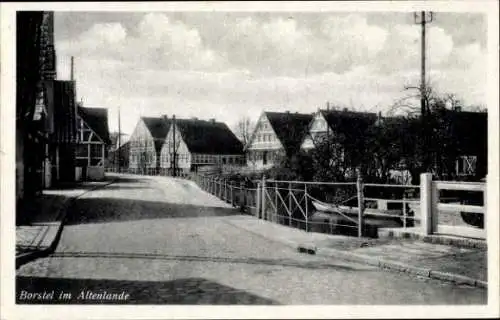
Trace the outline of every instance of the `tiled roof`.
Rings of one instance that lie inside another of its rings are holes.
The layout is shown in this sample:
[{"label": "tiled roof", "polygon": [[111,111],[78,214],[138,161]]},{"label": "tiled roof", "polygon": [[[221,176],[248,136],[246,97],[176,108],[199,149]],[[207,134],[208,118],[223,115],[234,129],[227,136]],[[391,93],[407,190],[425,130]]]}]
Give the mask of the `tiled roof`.
[{"label": "tiled roof", "polygon": [[483,112],[479,112],[457,111],[447,110],[445,115],[449,118],[452,128],[452,135],[459,143],[459,147],[462,152],[472,154],[482,153],[486,154],[487,146],[488,124],[487,113]]},{"label": "tiled roof", "polygon": [[181,133],[183,139],[187,145],[188,149],[193,153],[214,154],[243,154],[243,144],[227,126],[225,123],[195,119],[176,119],[176,126]]},{"label": "tiled roof", "polygon": [[108,110],[105,108],[91,108],[78,106],[78,114],[97,135],[102,139],[105,144],[111,144],[110,136],[108,126]]},{"label": "tiled roof", "polygon": [[311,114],[303,114],[286,112],[282,113],[276,112],[264,112],[279,139],[283,145],[287,154],[290,155],[299,150],[301,142],[307,132],[309,124],[313,117]]},{"label": "tiled roof", "polygon": [[162,147],[162,146],[170,127],[170,123],[169,119],[162,117],[155,118],[153,117],[141,117],[144,123],[150,132],[154,140],[155,148],[159,153]]},{"label": "tiled roof", "polygon": [[323,115],[329,126],[333,130],[339,130],[343,132],[360,133],[365,130],[378,119],[377,113],[360,112],[341,110],[319,110]]}]

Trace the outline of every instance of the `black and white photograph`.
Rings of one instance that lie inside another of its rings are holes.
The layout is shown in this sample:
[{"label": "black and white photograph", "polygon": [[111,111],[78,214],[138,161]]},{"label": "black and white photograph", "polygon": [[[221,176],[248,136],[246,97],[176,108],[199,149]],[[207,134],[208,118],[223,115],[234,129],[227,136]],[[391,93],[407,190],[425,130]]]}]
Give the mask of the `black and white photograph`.
[{"label": "black and white photograph", "polygon": [[[315,307],[345,308],[323,313],[317,317],[430,317],[498,316],[498,28],[498,1],[360,2],[262,2],[245,5],[237,2],[105,3],[2,4],[2,92],[1,125],[2,283],[2,305],[10,308],[4,319],[39,318],[45,307],[64,308],[64,316],[52,309],[49,318],[89,318],[100,315],[92,306],[121,318],[194,316],[208,319],[219,315],[192,311],[201,306],[233,309],[232,317],[315,317]],[[151,316],[145,307],[161,307],[164,312]],[[390,307],[407,307],[403,313],[392,312]],[[297,314],[286,308],[303,306]]]}]

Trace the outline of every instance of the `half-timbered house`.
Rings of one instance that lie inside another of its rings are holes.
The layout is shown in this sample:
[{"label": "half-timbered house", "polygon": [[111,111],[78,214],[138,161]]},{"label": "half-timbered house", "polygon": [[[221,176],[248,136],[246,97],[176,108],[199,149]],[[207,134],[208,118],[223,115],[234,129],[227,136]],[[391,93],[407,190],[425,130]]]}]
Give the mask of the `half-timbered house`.
[{"label": "half-timbered house", "polygon": [[77,108],[77,133],[78,141],[76,154],[77,178],[85,180],[100,180],[104,178],[104,169],[107,156],[108,148],[111,142],[109,137],[108,120],[108,110],[105,108],[89,108],[79,105]]},{"label": "half-timbered house", "polygon": [[213,119],[209,120],[202,120],[195,118],[190,119],[179,119],[171,120],[171,126],[161,150],[161,169],[169,173],[175,168],[177,173],[186,173],[192,171],[196,171],[199,167],[206,166],[235,165],[242,165],[244,162],[244,155],[242,143],[228,127],[225,123],[217,122]]},{"label": "half-timbered house", "polygon": [[286,112],[269,112],[263,111],[259,118],[246,149],[247,165],[256,168],[269,168],[278,163],[285,157],[290,157],[299,151],[300,145],[307,131],[308,125],[312,119],[312,115]]},{"label": "half-timbered house", "polygon": [[161,117],[141,117],[138,122],[129,140],[129,170],[135,173],[146,174],[156,174],[160,165],[160,153],[167,134],[170,127],[170,122],[166,116]]}]

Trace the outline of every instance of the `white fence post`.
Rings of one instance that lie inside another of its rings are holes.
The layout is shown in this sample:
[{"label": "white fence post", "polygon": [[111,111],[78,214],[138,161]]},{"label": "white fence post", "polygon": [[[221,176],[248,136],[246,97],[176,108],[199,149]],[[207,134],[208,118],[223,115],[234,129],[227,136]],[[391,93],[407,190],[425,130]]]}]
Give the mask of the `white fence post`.
[{"label": "white fence post", "polygon": [[487,205],[487,199],[488,181],[489,180],[488,173],[486,176],[483,194],[483,206],[484,210],[483,217],[483,226],[485,234],[485,239],[487,235],[487,223],[486,225],[487,219],[488,208]]},{"label": "white fence post", "polygon": [[421,219],[421,223],[422,233],[425,235],[429,235],[433,233],[433,209],[434,207],[432,175],[431,173],[422,173],[420,176],[420,203]]},{"label": "white fence post", "polygon": [[357,188],[358,208],[358,237],[362,237],[363,235],[364,219],[363,220],[364,208],[364,204],[363,183],[362,178],[360,173],[358,173],[357,178],[356,186]]},{"label": "white fence post", "polygon": [[256,213],[255,213],[258,218],[260,218],[260,206],[261,200],[260,202],[261,194],[261,183],[259,182],[257,183],[256,196]]},{"label": "white fence post", "polygon": [[264,175],[262,178],[262,194],[261,198],[262,206],[262,216],[264,220],[267,220],[266,205],[266,179]]}]

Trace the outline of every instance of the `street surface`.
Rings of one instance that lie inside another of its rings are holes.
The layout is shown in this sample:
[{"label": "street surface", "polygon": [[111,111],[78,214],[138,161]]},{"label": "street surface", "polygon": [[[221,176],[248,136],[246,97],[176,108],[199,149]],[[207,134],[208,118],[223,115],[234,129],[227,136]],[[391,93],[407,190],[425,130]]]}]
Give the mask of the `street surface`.
[{"label": "street surface", "polygon": [[22,266],[17,272],[17,303],[91,303],[170,304],[431,304],[483,304],[487,302],[487,290],[445,283],[438,281],[384,271],[377,268],[330,258],[301,254],[288,247],[232,226],[224,221],[240,214],[237,210],[201,190],[191,181],[162,177],[149,177],[122,175],[119,180],[103,189],[89,192],[75,202],[68,213],[68,220],[55,253]]}]

